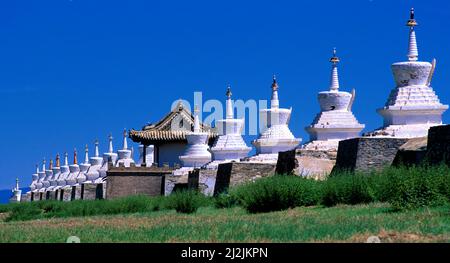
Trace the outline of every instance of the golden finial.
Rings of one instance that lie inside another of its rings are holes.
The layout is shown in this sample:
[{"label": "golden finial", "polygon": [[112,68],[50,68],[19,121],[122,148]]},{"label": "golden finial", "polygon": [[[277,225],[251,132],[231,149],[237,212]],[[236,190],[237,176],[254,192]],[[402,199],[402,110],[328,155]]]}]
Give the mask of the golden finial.
[{"label": "golden finial", "polygon": [[340,61],[338,57],[336,55],[336,48],[333,48],[333,55],[330,59],[330,62],[334,64],[336,64]]},{"label": "golden finial", "polygon": [[59,153],[57,153],[56,158],[56,167],[60,167],[60,157]]},{"label": "golden finial", "polygon": [[231,98],[232,94],[230,85],[228,85],[226,94],[227,98]]},{"label": "golden finial", "polygon": [[414,17],[414,8],[411,8],[410,12],[410,16],[409,20],[408,20],[406,25],[409,27],[413,27],[418,25],[418,24]]},{"label": "golden finial", "polygon": [[50,170],[54,169],[53,168],[53,159],[50,159],[49,171]]},{"label": "golden finial", "polygon": [[77,159],[77,151],[75,147],[74,149],[74,162],[72,163],[77,164],[78,164]]},{"label": "golden finial", "polygon": [[275,74],[273,74],[273,79],[272,86],[271,86],[273,91],[279,90],[278,89],[278,85],[277,83]]}]

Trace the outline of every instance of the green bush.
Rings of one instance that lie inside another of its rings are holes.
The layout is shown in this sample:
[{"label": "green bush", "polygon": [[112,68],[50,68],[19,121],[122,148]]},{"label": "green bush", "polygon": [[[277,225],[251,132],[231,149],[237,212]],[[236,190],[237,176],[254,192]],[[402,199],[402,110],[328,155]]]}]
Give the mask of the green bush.
[{"label": "green bush", "polygon": [[450,172],[448,167],[442,166],[436,167],[424,167],[404,168],[404,173],[391,173],[389,178],[390,182],[389,188],[390,198],[388,200],[394,210],[413,209],[426,206],[435,206],[440,205],[450,200],[448,194]]},{"label": "green bush", "polygon": [[248,183],[233,190],[233,192],[245,209],[251,213],[277,211],[300,206],[307,206],[316,205],[320,199],[320,182],[311,179],[307,179],[300,177],[288,175],[279,175],[260,179],[252,183]]},{"label": "green bush", "polygon": [[175,209],[179,213],[186,213],[188,214],[196,212],[199,207],[207,205],[209,201],[207,199],[204,195],[197,192],[198,191],[185,190],[181,190],[173,193],[165,199],[165,207],[169,209]]},{"label": "green bush", "polygon": [[214,198],[214,205],[215,207],[220,209],[223,208],[229,208],[240,205],[239,198],[232,193],[222,193],[218,195],[218,196]]},{"label": "green bush", "polygon": [[326,206],[333,206],[337,204],[350,204],[369,203],[375,200],[375,192],[371,183],[371,179],[369,175],[360,173],[354,173],[343,171],[341,173],[328,178],[324,183],[323,187],[322,204]]}]

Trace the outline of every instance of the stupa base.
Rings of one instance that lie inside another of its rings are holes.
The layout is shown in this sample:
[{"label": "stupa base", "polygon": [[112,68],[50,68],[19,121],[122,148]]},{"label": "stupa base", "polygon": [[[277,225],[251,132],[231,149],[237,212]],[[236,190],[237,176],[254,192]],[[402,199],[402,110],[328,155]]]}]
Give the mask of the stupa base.
[{"label": "stupa base", "polygon": [[278,139],[274,138],[276,139],[259,139],[254,141],[253,144],[256,148],[257,154],[277,154],[278,152],[282,152],[292,150],[296,148],[300,143],[302,139]]},{"label": "stupa base", "polygon": [[381,128],[374,131],[363,134],[363,136],[368,137],[383,137],[404,138],[410,138],[423,137],[428,135],[429,128],[436,126],[440,126],[443,124],[409,124],[407,125],[390,125],[386,127]]}]

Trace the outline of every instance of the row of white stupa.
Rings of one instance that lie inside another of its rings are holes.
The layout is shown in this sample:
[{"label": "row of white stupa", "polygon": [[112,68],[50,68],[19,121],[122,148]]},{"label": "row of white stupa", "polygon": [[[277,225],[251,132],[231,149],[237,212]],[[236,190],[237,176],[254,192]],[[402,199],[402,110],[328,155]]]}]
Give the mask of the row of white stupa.
[{"label": "row of white stupa", "polygon": [[[256,147],[257,155],[246,158],[251,149],[244,141],[241,135],[244,119],[234,119],[231,97],[231,89],[227,90],[226,118],[215,122],[220,135],[210,149],[207,143],[208,134],[200,129],[200,125],[197,109],[194,115],[194,131],[187,135],[188,145],[185,154],[179,157],[183,166],[178,172],[183,173],[196,167],[216,168],[218,163],[233,160],[243,161],[274,162],[278,152],[290,150],[297,148],[301,142],[301,138],[295,138],[288,126],[292,109],[279,108],[278,87],[275,77],[272,84],[272,92],[270,108],[261,110],[260,115],[262,120],[266,122],[266,128],[252,144]],[[408,61],[395,63],[391,66],[396,84],[395,88],[391,92],[385,106],[377,111],[384,119],[383,127],[372,132],[366,133],[365,136],[409,138],[426,136],[430,127],[442,124],[442,114],[449,106],[441,104],[430,84],[435,69],[435,60],[431,63],[418,61],[418,52],[415,31],[416,22],[413,8],[407,23],[409,30],[409,36]],[[333,56],[330,60],[332,64],[330,86],[328,91],[319,92],[318,97],[321,110],[310,125],[306,129],[310,136],[310,141],[301,148],[316,150],[336,150],[340,140],[358,137],[364,126],[357,121],[351,110],[355,97],[355,91],[349,92],[339,91],[339,84],[337,66],[339,60],[334,49]],[[32,190],[41,189],[41,191],[79,184],[83,182],[101,182],[106,175],[107,163],[109,157],[117,167],[121,162],[126,166],[133,162],[131,150],[127,149],[126,133],[124,133],[123,149],[113,154],[112,145],[112,138],[110,138],[109,152],[104,154],[103,158],[98,156],[98,143],[96,143],[95,156],[89,159],[86,152],[85,163],[78,165],[76,161],[76,152],[74,158],[74,164],[68,166],[66,153],[63,167],[59,165],[59,157],[57,157],[55,168],[50,162],[50,168],[46,170],[44,162],[42,171],[37,170],[33,177]],[[142,149],[140,149],[141,155],[138,164],[142,162]],[[152,152],[151,148],[146,152]]]}]

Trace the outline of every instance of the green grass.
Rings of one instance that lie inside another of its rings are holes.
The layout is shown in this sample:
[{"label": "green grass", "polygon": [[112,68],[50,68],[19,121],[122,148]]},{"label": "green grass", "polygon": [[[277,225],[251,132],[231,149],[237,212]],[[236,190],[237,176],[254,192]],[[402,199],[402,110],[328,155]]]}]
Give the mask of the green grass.
[{"label": "green grass", "polygon": [[169,210],[119,215],[45,219],[21,222],[0,222],[0,242],[65,242],[68,237],[74,235],[80,237],[82,242],[338,242],[342,241],[351,242],[364,242],[370,235],[377,235],[381,237],[383,242],[450,242],[450,205],[396,212],[392,212],[388,204],[375,203],[365,205],[325,207],[300,207],[277,212],[250,214],[240,207],[218,209],[211,207],[202,207],[194,214],[184,214]]}]

